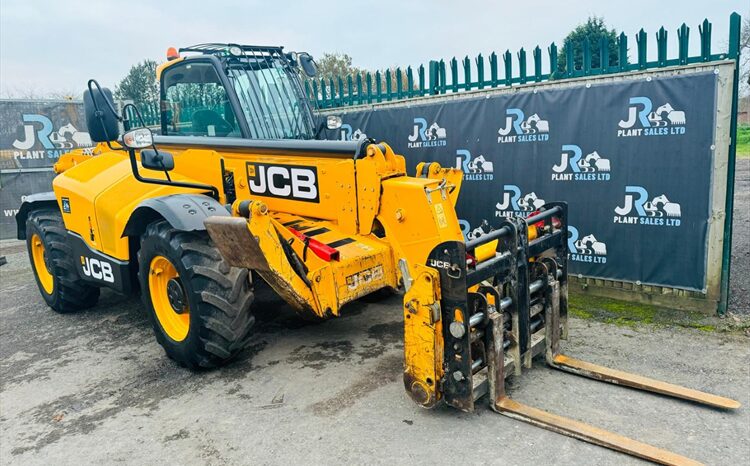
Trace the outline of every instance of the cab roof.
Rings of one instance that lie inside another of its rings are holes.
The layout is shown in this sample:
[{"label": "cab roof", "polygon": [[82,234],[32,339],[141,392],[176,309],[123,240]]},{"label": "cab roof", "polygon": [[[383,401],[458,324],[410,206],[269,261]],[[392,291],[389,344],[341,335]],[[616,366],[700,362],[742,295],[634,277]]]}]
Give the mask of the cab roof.
[{"label": "cab roof", "polygon": [[242,50],[243,58],[259,60],[265,60],[277,58],[287,58],[283,52],[283,46],[269,46],[245,45],[230,43],[206,43],[185,47],[179,48],[179,58],[171,59],[158,65],[156,71],[158,81],[163,71],[168,68],[184,60],[201,56],[199,55],[182,55],[185,53],[195,53],[203,55],[211,55],[221,59],[233,56],[229,52],[230,47],[238,47]]},{"label": "cab roof", "polygon": [[238,47],[246,54],[252,55],[261,54],[268,54],[272,55],[277,54],[281,54],[283,50],[283,46],[268,46],[246,45],[227,43],[207,43],[186,47],[180,48],[179,53],[188,52],[194,52],[206,54],[219,55],[223,56],[229,54],[229,47]]}]

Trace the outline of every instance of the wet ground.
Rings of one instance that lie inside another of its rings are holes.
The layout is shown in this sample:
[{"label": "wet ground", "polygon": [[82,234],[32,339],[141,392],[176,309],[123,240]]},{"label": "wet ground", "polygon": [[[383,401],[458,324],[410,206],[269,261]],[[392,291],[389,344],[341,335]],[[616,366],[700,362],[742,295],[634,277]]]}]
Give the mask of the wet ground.
[{"label": "wet ground", "polygon": [[745,157],[737,160],[735,176],[735,204],[733,222],[733,235],[730,292],[729,311],[738,314],[750,315],[750,157]]},{"label": "wet ground", "polygon": [[[0,268],[0,464],[299,464],[345,463],[390,464],[639,464],[638,460],[506,418],[483,407],[471,415],[444,407],[430,411],[415,406],[405,394],[402,382],[402,326],[399,296],[348,306],[345,317],[318,324],[304,323],[267,295],[258,306],[261,317],[250,346],[229,367],[206,373],[193,373],[180,368],[167,359],[156,342],[138,301],[105,292],[97,308],[72,315],[57,315],[45,306],[38,293],[21,243],[4,243],[0,255],[7,255],[8,264]],[[745,406],[738,412],[723,412],[556,372],[537,362],[534,369],[509,383],[511,396],[522,402],[630,436],[710,464],[743,464],[750,455],[750,339],[743,335],[651,326],[619,327],[590,320],[572,319],[570,340],[563,345],[569,355],[736,398]]]}]

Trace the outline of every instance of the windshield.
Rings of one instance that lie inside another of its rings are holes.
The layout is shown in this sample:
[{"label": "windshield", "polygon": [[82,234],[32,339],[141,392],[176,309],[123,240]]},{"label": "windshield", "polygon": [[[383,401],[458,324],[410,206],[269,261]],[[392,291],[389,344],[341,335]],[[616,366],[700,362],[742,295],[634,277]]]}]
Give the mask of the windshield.
[{"label": "windshield", "polygon": [[254,57],[245,57],[231,61],[228,65],[227,73],[235,89],[240,105],[248,123],[252,138],[263,139],[313,139],[315,135],[314,121],[303,90],[295,73],[286,61],[279,58],[272,58],[265,55]]}]

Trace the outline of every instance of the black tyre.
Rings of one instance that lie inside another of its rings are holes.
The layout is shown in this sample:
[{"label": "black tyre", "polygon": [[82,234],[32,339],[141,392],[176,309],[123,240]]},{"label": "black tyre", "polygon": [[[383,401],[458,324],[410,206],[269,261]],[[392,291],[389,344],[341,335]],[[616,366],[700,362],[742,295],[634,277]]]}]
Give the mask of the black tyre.
[{"label": "black tyre", "polygon": [[67,233],[60,212],[54,209],[40,209],[29,212],[26,223],[26,233],[28,253],[35,278],[40,291],[47,305],[57,312],[66,313],[89,308],[95,305],[99,297],[100,289],[81,279],[78,274],[72,250],[66,241]]},{"label": "black tyre", "polygon": [[148,226],[141,240],[141,247],[138,254],[139,270],[139,280],[144,304],[150,316],[157,340],[169,357],[184,366],[194,369],[215,367],[224,364],[243,349],[254,321],[249,307],[254,297],[249,270],[228,266],[205,232],[185,232],[174,229],[165,221],[157,221]]}]

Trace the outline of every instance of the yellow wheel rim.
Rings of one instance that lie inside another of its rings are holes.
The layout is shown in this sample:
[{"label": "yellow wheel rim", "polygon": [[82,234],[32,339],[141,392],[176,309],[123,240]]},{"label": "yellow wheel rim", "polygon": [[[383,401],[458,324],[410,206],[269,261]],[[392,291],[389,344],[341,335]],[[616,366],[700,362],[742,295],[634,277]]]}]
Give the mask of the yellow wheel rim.
[{"label": "yellow wheel rim", "polygon": [[151,302],[160,326],[171,339],[178,342],[186,339],[190,326],[190,314],[187,299],[178,273],[174,266],[166,257],[158,255],[152,259],[149,269],[149,289]]},{"label": "yellow wheel rim", "polygon": [[31,241],[31,253],[35,271],[43,290],[48,294],[52,294],[54,287],[54,280],[47,263],[48,261],[46,250],[40,236],[37,234],[33,234]]}]

